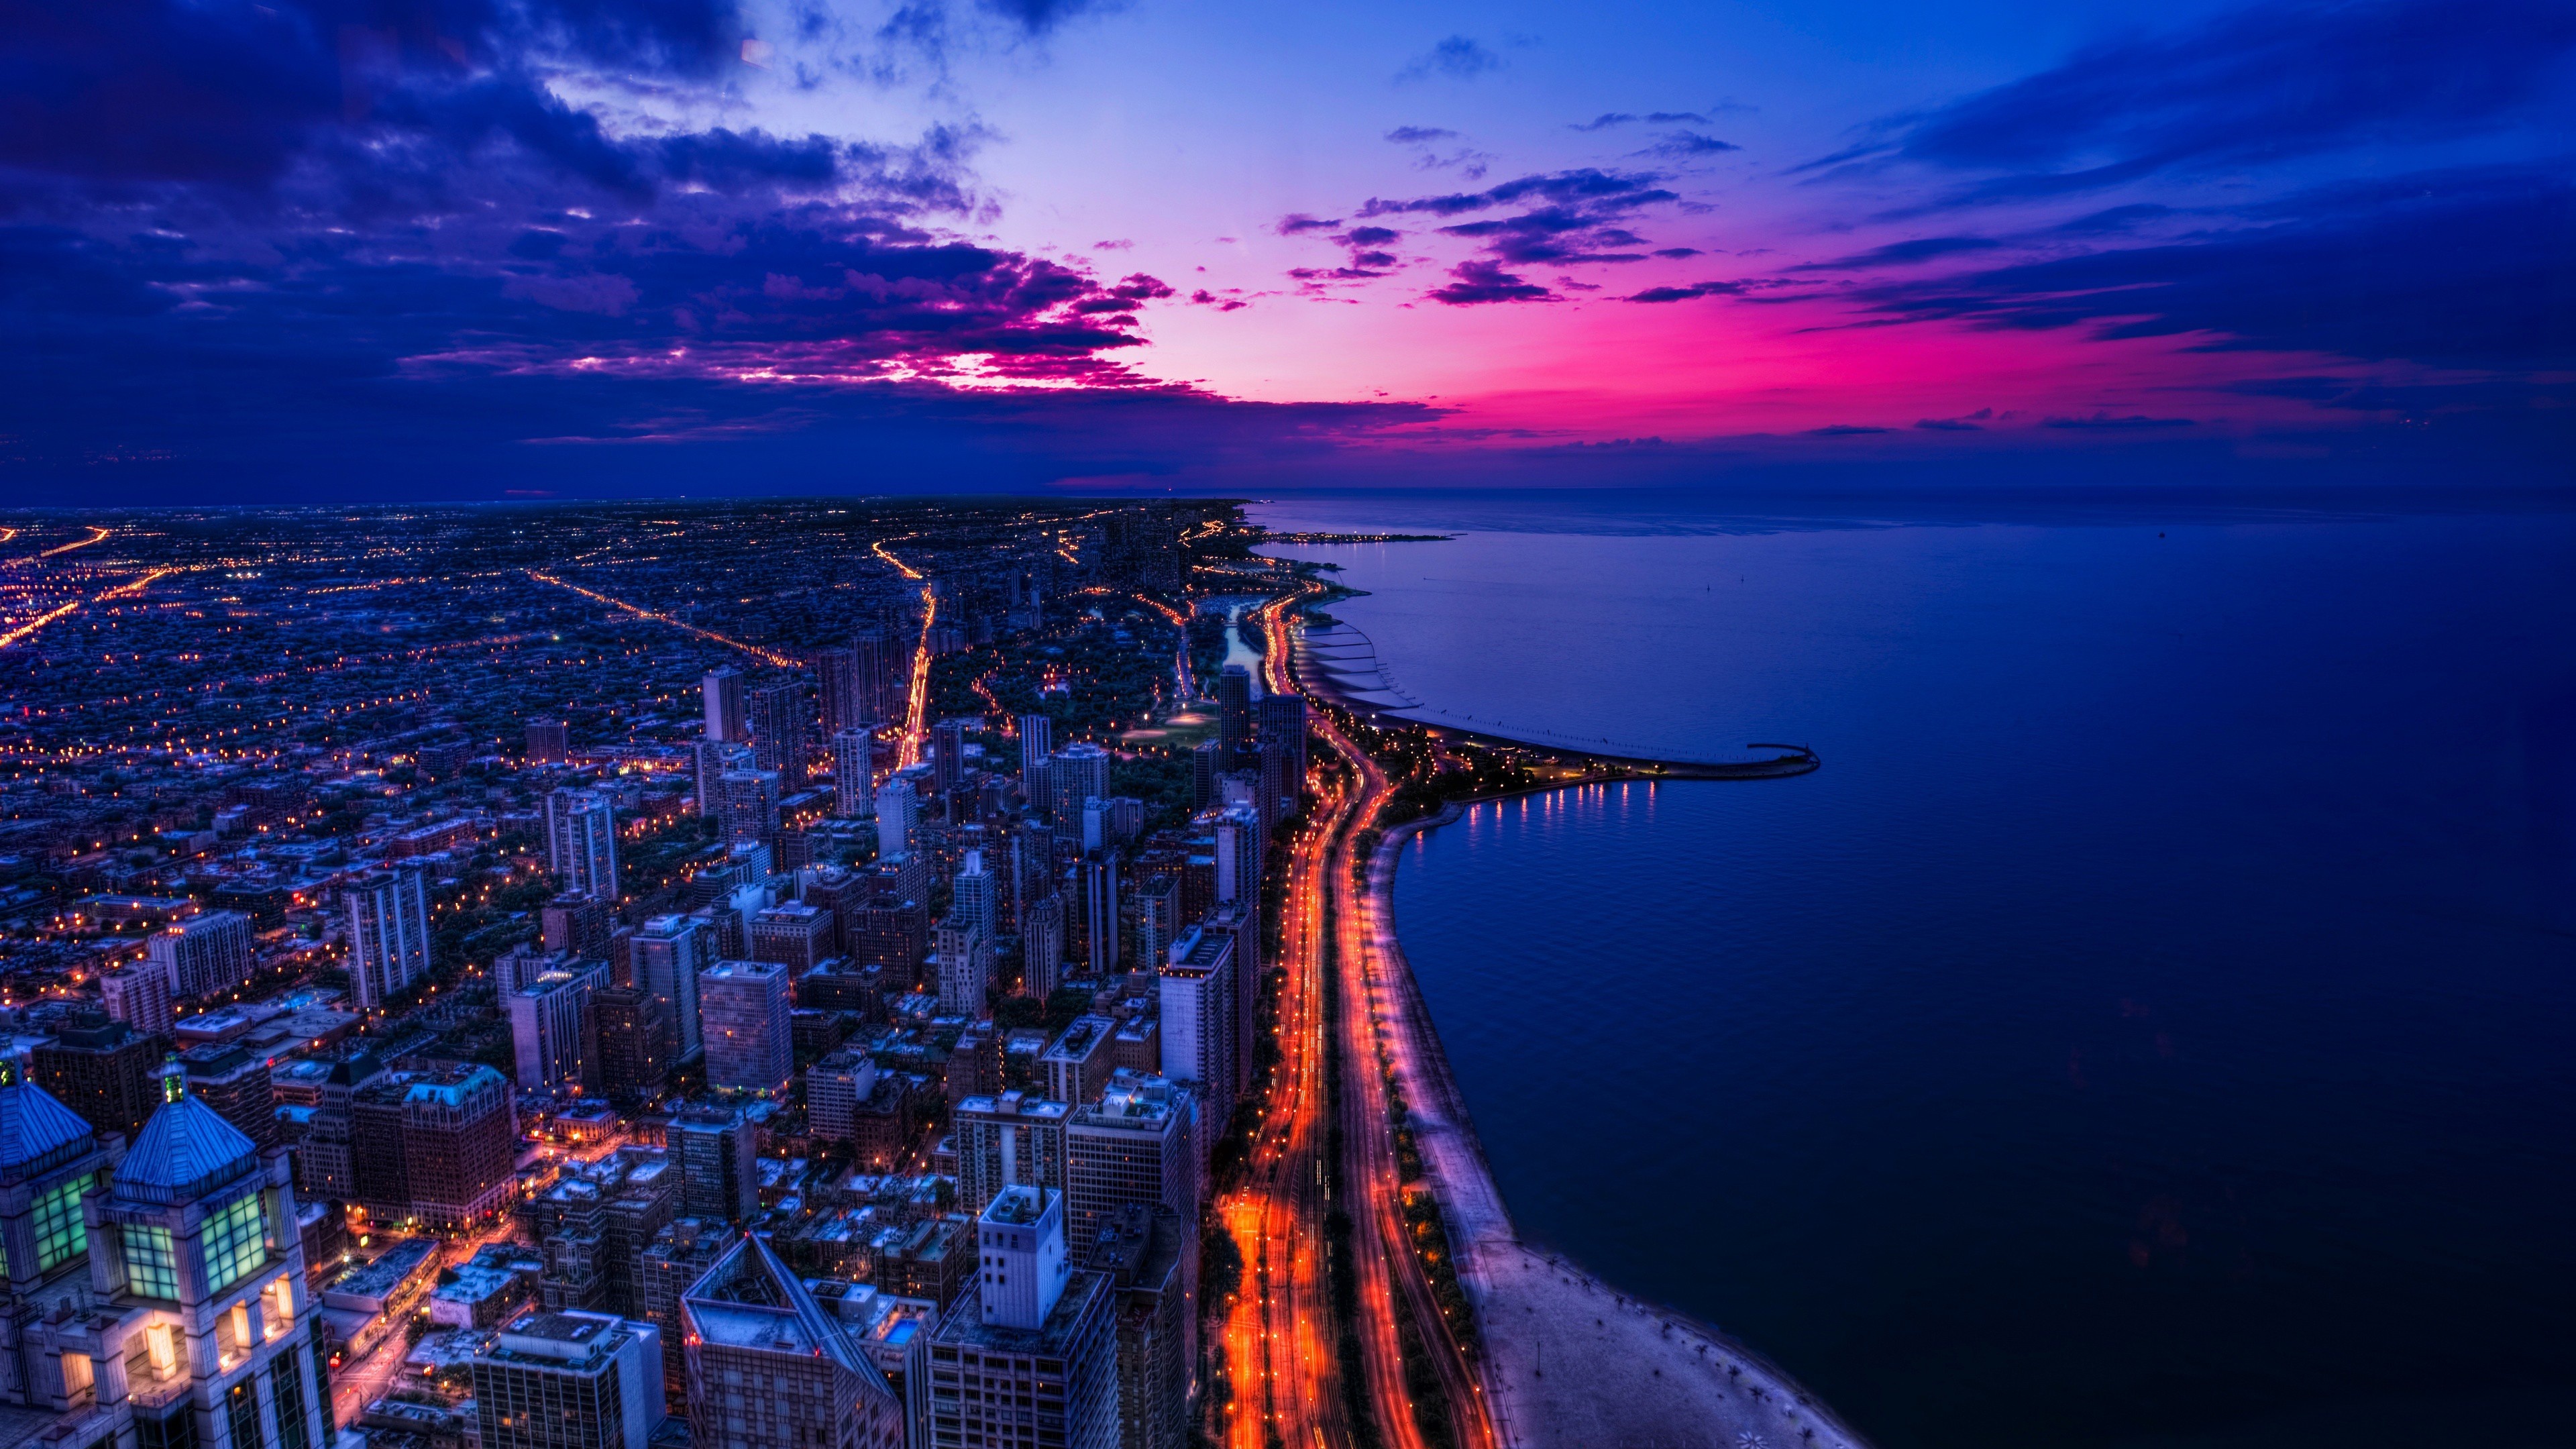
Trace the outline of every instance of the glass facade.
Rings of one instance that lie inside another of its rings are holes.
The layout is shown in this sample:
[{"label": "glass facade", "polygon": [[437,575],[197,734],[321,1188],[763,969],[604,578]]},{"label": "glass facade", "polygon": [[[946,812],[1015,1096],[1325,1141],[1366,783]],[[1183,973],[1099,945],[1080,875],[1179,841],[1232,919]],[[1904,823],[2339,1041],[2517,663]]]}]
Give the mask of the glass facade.
[{"label": "glass facade", "polygon": [[274,1358],[271,1368],[271,1399],[277,1418],[280,1449],[307,1449],[308,1437],[304,1413],[298,1356],[290,1352]]},{"label": "glass facade", "polygon": [[[625,1443],[619,1364],[612,1358],[595,1370],[515,1365],[478,1358],[472,1370],[482,1449],[600,1449]],[[797,1444],[823,1442],[798,1438]]]},{"label": "glass facade", "polygon": [[312,1377],[314,1397],[323,1419],[323,1431],[327,1441],[335,1431],[334,1410],[330,1394],[323,1327],[320,1319],[316,1316],[312,1330],[308,1356]]},{"label": "glass facade", "polygon": [[54,1187],[37,1200],[32,1218],[39,1272],[46,1272],[87,1247],[86,1229],[82,1213],[82,1200],[95,1180],[95,1174],[81,1174]]},{"label": "glass facade", "polygon": [[191,1404],[183,1400],[157,1417],[150,1413],[138,1413],[136,1420],[139,1449],[198,1449],[195,1411]]},{"label": "glass facade", "polygon": [[173,1239],[168,1229],[154,1226],[128,1225],[121,1232],[126,1272],[131,1291],[142,1296],[177,1302],[179,1295]]},{"label": "glass facade", "polygon": [[209,1294],[221,1294],[261,1267],[266,1258],[265,1232],[260,1193],[252,1192],[209,1215],[203,1237]]},{"label": "glass facade", "polygon": [[259,1409],[254,1378],[245,1375],[226,1395],[226,1403],[231,1449],[257,1449],[261,1445]]}]

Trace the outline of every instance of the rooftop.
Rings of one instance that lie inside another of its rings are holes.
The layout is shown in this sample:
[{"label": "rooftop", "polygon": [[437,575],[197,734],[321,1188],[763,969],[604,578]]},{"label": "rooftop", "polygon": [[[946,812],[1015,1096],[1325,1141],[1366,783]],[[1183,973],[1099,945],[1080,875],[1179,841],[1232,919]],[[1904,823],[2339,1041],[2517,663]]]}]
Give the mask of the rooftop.
[{"label": "rooftop", "polygon": [[988,1222],[1018,1226],[1030,1225],[1040,1221],[1050,1204],[1062,1201],[1060,1192],[1049,1198],[1046,1189],[1025,1185],[1012,1185],[1002,1189],[983,1213],[983,1219]]},{"label": "rooftop", "polygon": [[1085,1015],[1072,1022],[1046,1053],[1047,1060],[1079,1061],[1100,1044],[1103,1039],[1115,1032],[1116,1023],[1109,1018]]},{"label": "rooftop", "polygon": [[708,1344],[801,1356],[821,1356],[885,1389],[881,1374],[760,1238],[745,1233],[682,1298],[687,1325]]},{"label": "rooftop", "polygon": [[1040,1328],[1022,1329],[981,1322],[978,1314],[964,1313],[949,1315],[938,1327],[932,1343],[992,1352],[1061,1357],[1069,1346],[1073,1331],[1096,1294],[1108,1293],[1114,1287],[1108,1274],[1085,1269],[1072,1271],[1059,1298]]},{"label": "rooftop", "polygon": [[36,1084],[18,1079],[15,1063],[8,1064],[6,1085],[0,1085],[0,1173],[35,1171],[79,1155],[95,1141],[89,1124]]},{"label": "rooftop", "polygon": [[1070,1104],[1019,1092],[1006,1092],[999,1097],[985,1096],[970,1096],[960,1100],[956,1110],[960,1113],[980,1113],[990,1115],[1011,1115],[1052,1120],[1066,1117],[1071,1111]]},{"label": "rooftop", "polygon": [[572,1365],[582,1365],[624,1338],[623,1321],[611,1315],[576,1312],[543,1312],[528,1314],[504,1327],[476,1356],[487,1361],[514,1361]]},{"label": "rooftop", "polygon": [[364,1298],[383,1298],[389,1296],[404,1280],[424,1266],[436,1246],[434,1240],[427,1238],[409,1238],[393,1244],[371,1262],[347,1269],[327,1284],[326,1292]]},{"label": "rooftop", "polygon": [[259,1148],[249,1138],[197,1098],[181,1095],[158,1106],[113,1176],[116,1196],[132,1200],[164,1203],[203,1195],[256,1169]]}]

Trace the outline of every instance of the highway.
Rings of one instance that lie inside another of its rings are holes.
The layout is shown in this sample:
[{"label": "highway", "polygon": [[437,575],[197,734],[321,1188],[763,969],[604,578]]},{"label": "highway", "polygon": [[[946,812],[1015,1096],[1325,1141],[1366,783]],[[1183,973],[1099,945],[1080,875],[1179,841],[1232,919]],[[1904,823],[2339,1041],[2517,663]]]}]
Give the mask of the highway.
[{"label": "highway", "polygon": [[[131,597],[139,594],[153,582],[175,571],[172,567],[154,568],[134,580],[110,588],[90,597],[73,599],[0,634],[0,649],[15,644],[53,622],[77,612],[86,606]],[[57,553],[86,546],[98,540],[90,539],[51,551]],[[93,530],[104,538],[105,530]]]},{"label": "highway", "polygon": [[[1427,1449],[1408,1390],[1397,1314],[1412,1320],[1448,1392],[1451,1443],[1466,1449],[1491,1449],[1496,1440],[1468,1366],[1444,1334],[1426,1276],[1409,1247],[1370,994],[1371,920],[1353,844],[1392,792],[1384,772],[1322,715],[1311,716],[1316,740],[1343,765],[1342,783],[1320,786],[1315,818],[1293,841],[1289,852],[1277,1042],[1281,1055],[1257,1144],[1241,1185],[1218,1205],[1245,1258],[1244,1289],[1224,1321],[1223,1337],[1234,1400],[1218,1436],[1235,1449],[1359,1444],[1346,1412],[1332,1302],[1323,1258],[1328,1213],[1326,1160],[1338,1125],[1346,1190],[1359,1309],[1356,1330],[1365,1382],[1355,1393],[1387,1449]],[[1292,594],[1262,606],[1265,688],[1291,691],[1287,635]],[[1332,1121],[1326,1032],[1339,1038],[1343,1076]],[[1325,1019],[1324,972],[1338,973],[1337,1011]]]},{"label": "highway", "polygon": [[1329,1293],[1321,1252],[1326,1201],[1322,1167],[1327,1140],[1322,968],[1325,923],[1323,882],[1332,842],[1346,834],[1358,801],[1339,791],[1328,791],[1319,802],[1319,823],[1309,823],[1291,843],[1281,962],[1287,974],[1278,1000],[1277,1041],[1280,1053],[1261,1128],[1239,1187],[1218,1204],[1218,1214],[1245,1258],[1243,1288],[1225,1321],[1222,1335],[1233,1401],[1220,1438],[1235,1449],[1265,1449],[1265,1444],[1339,1446],[1352,1442],[1340,1398],[1332,1340]]},{"label": "highway", "polygon": [[928,683],[931,663],[930,636],[936,618],[937,594],[926,574],[905,563],[881,541],[872,545],[872,552],[908,580],[921,582],[922,620],[908,675],[906,713],[898,739],[898,769],[920,762],[926,736]]},{"label": "highway", "polygon": [[578,585],[552,573],[531,569],[522,571],[533,580],[564,589],[642,619],[654,622],[742,651],[773,665],[784,668],[800,667],[803,662],[797,658],[694,625],[670,615]]}]

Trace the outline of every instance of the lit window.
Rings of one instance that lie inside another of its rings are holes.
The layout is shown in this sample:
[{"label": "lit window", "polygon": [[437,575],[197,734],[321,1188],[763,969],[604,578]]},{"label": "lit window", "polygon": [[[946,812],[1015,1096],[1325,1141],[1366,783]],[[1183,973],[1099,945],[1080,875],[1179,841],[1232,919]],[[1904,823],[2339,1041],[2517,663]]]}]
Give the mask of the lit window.
[{"label": "lit window", "polygon": [[53,1188],[38,1200],[34,1213],[34,1232],[39,1272],[48,1271],[72,1255],[85,1250],[88,1241],[80,1203],[94,1181],[94,1174],[82,1174]]},{"label": "lit window", "polygon": [[253,1192],[227,1205],[209,1217],[203,1238],[209,1293],[222,1293],[264,1264],[266,1256],[264,1223],[259,1194]]},{"label": "lit window", "polygon": [[129,1225],[122,1230],[122,1243],[128,1279],[132,1291],[141,1296],[176,1301],[179,1296],[172,1236],[167,1228]]}]

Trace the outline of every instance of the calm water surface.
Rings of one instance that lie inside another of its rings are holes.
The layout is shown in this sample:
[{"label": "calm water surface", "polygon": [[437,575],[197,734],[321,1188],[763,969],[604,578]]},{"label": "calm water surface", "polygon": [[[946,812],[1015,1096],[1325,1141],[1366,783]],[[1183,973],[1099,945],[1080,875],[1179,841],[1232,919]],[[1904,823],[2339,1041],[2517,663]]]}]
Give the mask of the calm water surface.
[{"label": "calm water surface", "polygon": [[1398,883],[1401,928],[1506,1195],[1523,1229],[1631,1290],[1707,1317],[1779,1359],[1885,1447],[2568,1445],[2576,1431],[2576,515],[2121,507],[1775,509],[1564,499],[1305,501],[1258,510],[1278,527],[1470,530],[1454,543],[1299,549],[1368,593],[1333,610],[1371,634],[1409,692],[1453,712],[1697,754],[1772,739],[1813,744],[1826,767],[1794,781],[1601,788],[1486,806],[1412,849]]}]

